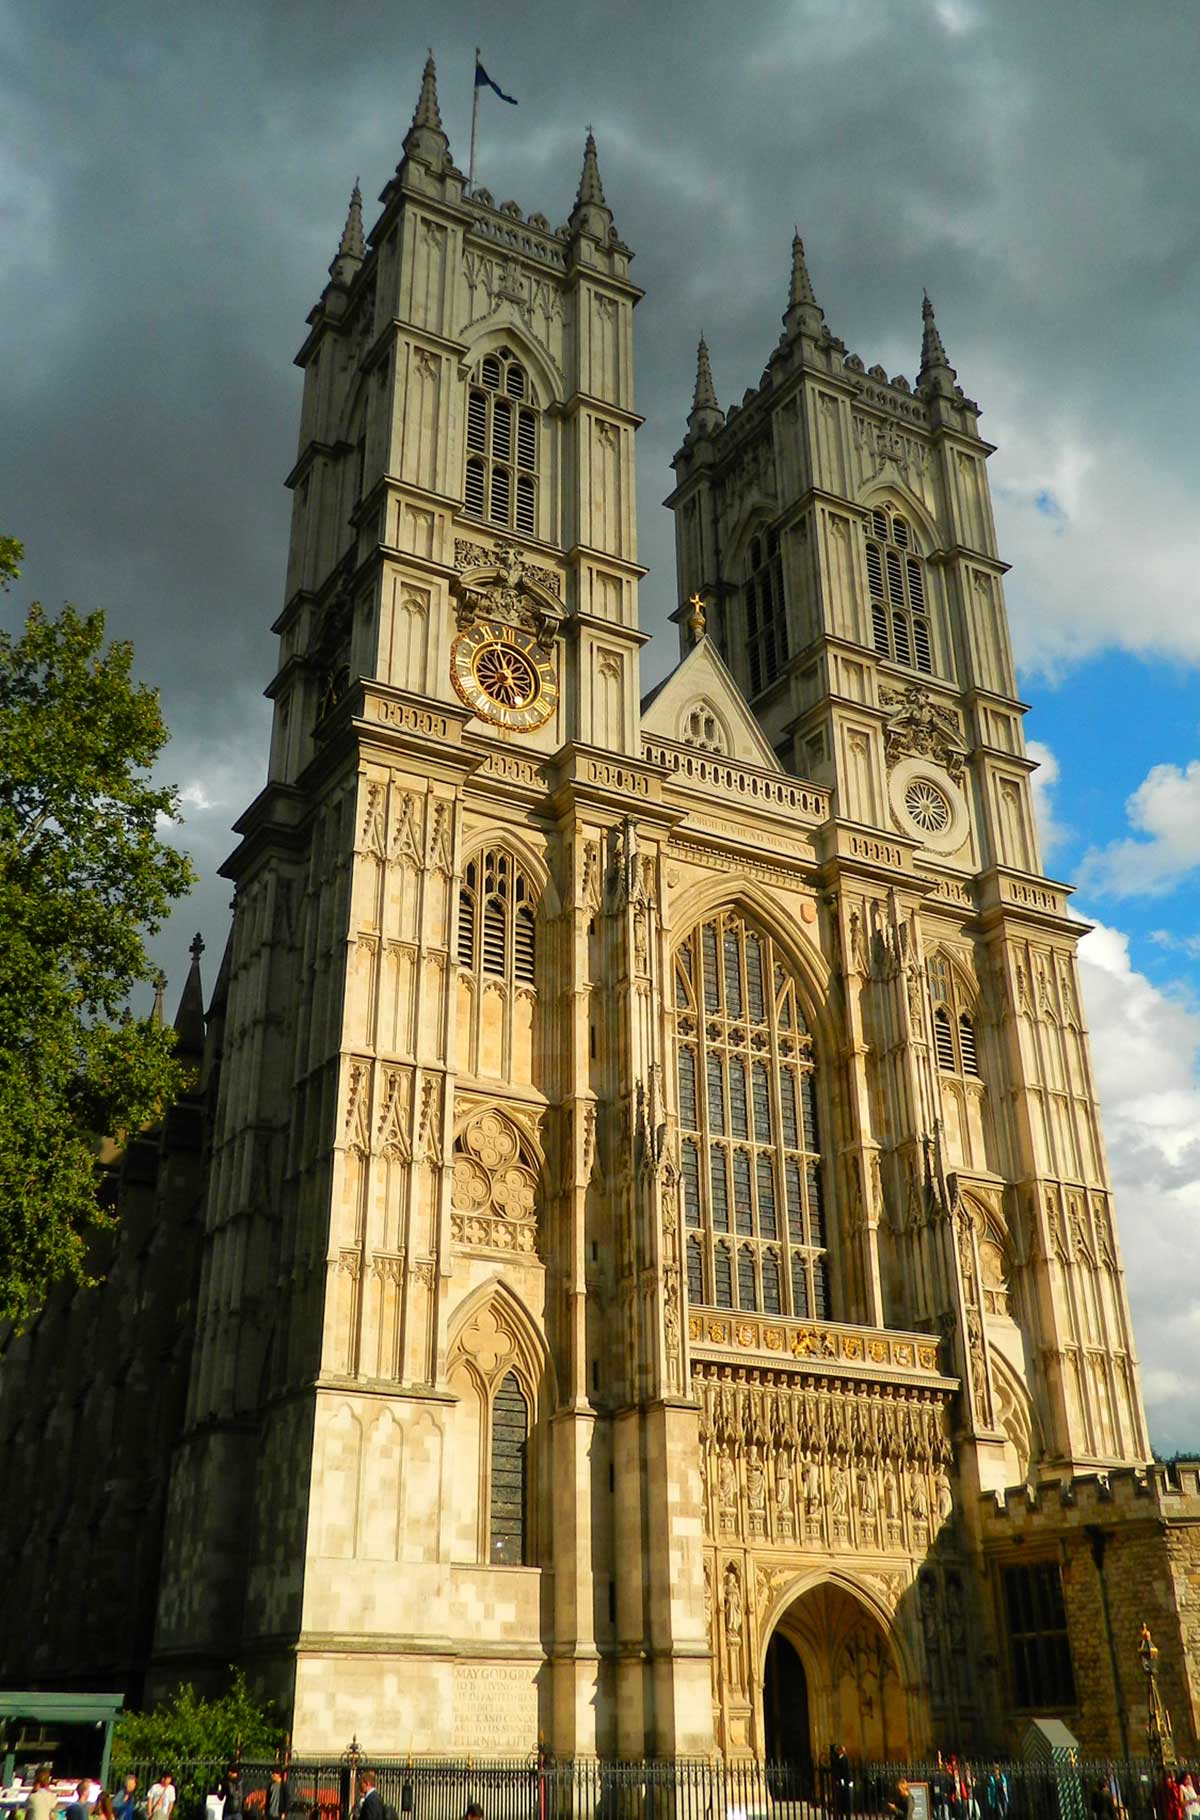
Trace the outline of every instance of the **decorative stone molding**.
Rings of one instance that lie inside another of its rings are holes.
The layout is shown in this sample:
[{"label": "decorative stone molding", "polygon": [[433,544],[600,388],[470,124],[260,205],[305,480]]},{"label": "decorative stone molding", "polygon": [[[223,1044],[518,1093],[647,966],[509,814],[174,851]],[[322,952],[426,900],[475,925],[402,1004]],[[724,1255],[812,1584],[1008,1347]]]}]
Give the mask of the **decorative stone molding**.
[{"label": "decorative stone molding", "polygon": [[757,1318],[723,1311],[693,1310],[689,1317],[689,1339],[695,1347],[759,1353],[780,1361],[801,1360],[820,1366],[841,1366],[924,1374],[938,1374],[938,1344],[934,1340],[871,1329]]},{"label": "decorative stone molding", "polygon": [[958,715],[932,699],[928,691],[914,683],[901,691],[884,688],[880,690],[880,704],[890,714],[885,729],[885,751],[889,771],[904,757],[923,758],[943,768],[955,784],[960,780],[967,753]]},{"label": "decorative stone molding", "polygon": [[490,551],[460,539],[456,544],[456,565],[461,551],[478,560],[460,567],[451,582],[459,631],[465,630],[480,620],[510,624],[532,632],[542,647],[548,650],[566,615],[558,595],[558,578],[545,569],[527,565],[520,547],[505,541]]}]

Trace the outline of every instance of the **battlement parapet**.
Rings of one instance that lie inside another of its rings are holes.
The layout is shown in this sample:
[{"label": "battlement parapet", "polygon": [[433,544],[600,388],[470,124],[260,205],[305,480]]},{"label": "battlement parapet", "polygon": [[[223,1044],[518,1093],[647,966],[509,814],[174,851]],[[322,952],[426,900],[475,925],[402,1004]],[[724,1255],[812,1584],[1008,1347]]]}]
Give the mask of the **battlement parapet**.
[{"label": "battlement parapet", "polygon": [[979,1507],[985,1539],[995,1539],[1002,1525],[1012,1535],[1032,1535],[1061,1530],[1064,1524],[1112,1523],[1116,1517],[1200,1523],[1200,1461],[1099,1470],[982,1494]]}]

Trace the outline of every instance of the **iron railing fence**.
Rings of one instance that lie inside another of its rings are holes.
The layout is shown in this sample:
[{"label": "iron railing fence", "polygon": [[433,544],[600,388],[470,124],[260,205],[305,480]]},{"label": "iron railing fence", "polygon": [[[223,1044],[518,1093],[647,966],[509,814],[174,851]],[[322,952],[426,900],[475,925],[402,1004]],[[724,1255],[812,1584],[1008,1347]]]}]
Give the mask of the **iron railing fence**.
[{"label": "iron railing fence", "polygon": [[[479,1802],[486,1820],[894,1820],[901,1777],[917,1787],[919,1805],[914,1820],[1156,1820],[1154,1767],[1148,1758],[1105,1758],[1053,1763],[978,1758],[960,1762],[956,1777],[939,1761],[851,1762],[839,1777],[825,1765],[696,1759],[630,1761],[529,1759],[416,1759],[373,1755],[364,1750],[355,1755],[353,1789],[360,1794],[362,1770],[373,1769],[381,1798],[404,1820],[463,1820],[468,1804]],[[324,1763],[292,1758],[285,1767],[287,1820],[352,1820],[352,1765],[347,1755]],[[162,1769],[171,1768],[180,1794],[173,1820],[204,1820],[205,1794],[216,1786],[227,1765],[220,1761],[163,1763],[147,1760],[114,1764],[113,1782],[132,1771],[145,1792]],[[272,1763],[243,1761],[244,1820],[264,1820]],[[1179,1764],[1178,1775],[1189,1769],[1200,1788],[1200,1760]]]}]

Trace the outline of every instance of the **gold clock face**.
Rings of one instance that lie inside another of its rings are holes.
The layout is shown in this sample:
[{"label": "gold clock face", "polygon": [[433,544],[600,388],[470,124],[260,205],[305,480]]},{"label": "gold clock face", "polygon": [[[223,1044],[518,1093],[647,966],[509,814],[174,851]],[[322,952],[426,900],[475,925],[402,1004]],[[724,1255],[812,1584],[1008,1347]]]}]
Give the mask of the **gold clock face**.
[{"label": "gold clock face", "polygon": [[532,635],[513,627],[478,623],[456,636],[451,647],[451,679],[460,698],[473,712],[490,723],[517,731],[529,731],[543,724],[555,710],[558,694],[558,682],[554,663]]}]

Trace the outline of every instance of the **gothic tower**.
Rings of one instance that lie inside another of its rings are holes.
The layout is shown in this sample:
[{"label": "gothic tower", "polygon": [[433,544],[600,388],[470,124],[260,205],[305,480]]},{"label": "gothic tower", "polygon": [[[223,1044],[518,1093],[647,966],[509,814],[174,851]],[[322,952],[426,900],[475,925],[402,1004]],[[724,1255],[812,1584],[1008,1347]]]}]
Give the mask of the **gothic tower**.
[{"label": "gothic tower", "polygon": [[352,1730],[403,1748],[523,1753],[539,1734],[565,1754],[708,1748],[711,1728],[697,1524],[651,1550],[699,1487],[668,1483],[667,1460],[695,1456],[696,1409],[681,1399],[679,1276],[663,1266],[658,1159],[664,1072],[647,886],[672,819],[639,749],[632,339],[631,253],[616,233],[589,132],[577,197],[564,227],[465,186],[442,129],[431,59],[401,160],[366,234],[358,189],[298,361],[305,378],[286,601],[280,617],[269,783],[239,823],[228,1008],[188,1424],[177,1461],[157,1645],[158,1672],[229,1661],[231,1640],[293,1714],[298,1746],[339,1750]]},{"label": "gothic tower", "polygon": [[984,1490],[1020,1480],[1038,1458],[1067,1470],[1149,1455],[1074,956],[1082,925],[1066,916],[1066,890],[1043,877],[1007,626],[977,406],[958,387],[926,296],[917,385],[864,364],[826,329],[797,235],[783,332],[757,388],[726,416],[720,410],[704,345],[687,437],[677,458],[676,521],[681,592],[706,600],[711,631],[783,765],[830,788],[833,814],[824,838],[825,878],[836,899],[837,949],[851,1054],[843,1185],[857,1235],[848,1287],[858,1319],[934,1327],[951,1335],[955,1369],[970,1385],[971,1470]]}]

